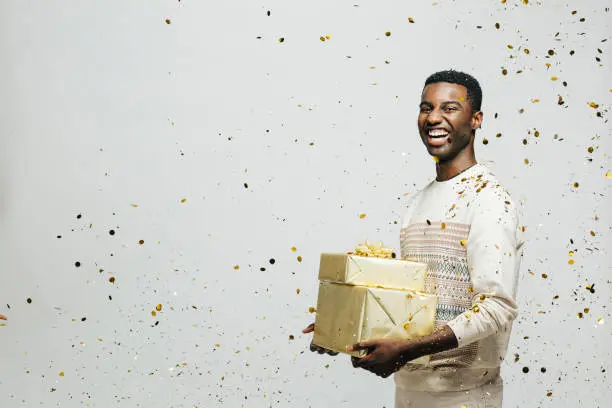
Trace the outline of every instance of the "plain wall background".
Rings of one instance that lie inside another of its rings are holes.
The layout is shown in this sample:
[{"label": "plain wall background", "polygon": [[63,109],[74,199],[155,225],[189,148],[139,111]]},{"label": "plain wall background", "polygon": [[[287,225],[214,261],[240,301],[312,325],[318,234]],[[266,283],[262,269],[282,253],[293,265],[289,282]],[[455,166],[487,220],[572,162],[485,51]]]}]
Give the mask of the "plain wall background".
[{"label": "plain wall background", "polygon": [[[352,368],[347,356],[320,356],[307,351],[310,338],[300,331],[315,318],[307,310],[316,304],[318,253],[346,251],[368,238],[399,249],[399,223],[409,196],[435,176],[434,164],[419,140],[416,124],[420,94],[427,75],[450,67],[474,74],[483,88],[484,123],[476,139],[477,160],[491,167],[515,198],[523,202],[527,241],[519,290],[520,313],[504,365],[505,407],[604,407],[610,399],[611,283],[610,142],[609,109],[612,98],[609,1],[509,1],[431,2],[367,1],[103,1],[2,1],[0,32],[0,312],[10,318],[0,329],[0,407],[392,407],[394,383]],[[584,288],[594,283],[595,294]],[[163,310],[151,316],[158,303]]]}]

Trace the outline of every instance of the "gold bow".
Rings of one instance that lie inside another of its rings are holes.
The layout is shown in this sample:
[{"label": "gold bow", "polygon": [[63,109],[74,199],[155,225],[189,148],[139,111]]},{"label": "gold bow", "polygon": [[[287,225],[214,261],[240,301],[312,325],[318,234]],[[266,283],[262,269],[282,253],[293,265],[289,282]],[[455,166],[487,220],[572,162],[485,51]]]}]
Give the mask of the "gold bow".
[{"label": "gold bow", "polygon": [[382,242],[377,243],[379,244],[370,243],[367,239],[364,243],[360,243],[355,249],[355,254],[358,256],[370,257],[383,258],[389,258],[387,259],[395,258],[395,253],[391,248],[383,247]]}]

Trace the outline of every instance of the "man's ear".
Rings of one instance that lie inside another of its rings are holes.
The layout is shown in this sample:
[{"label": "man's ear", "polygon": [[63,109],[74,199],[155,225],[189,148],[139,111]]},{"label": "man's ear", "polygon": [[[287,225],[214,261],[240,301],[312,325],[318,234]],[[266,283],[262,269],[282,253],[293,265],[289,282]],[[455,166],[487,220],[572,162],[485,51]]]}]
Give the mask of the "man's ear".
[{"label": "man's ear", "polygon": [[478,111],[473,114],[471,120],[471,124],[472,130],[475,130],[480,128],[482,124],[483,118],[483,113],[482,111]]}]

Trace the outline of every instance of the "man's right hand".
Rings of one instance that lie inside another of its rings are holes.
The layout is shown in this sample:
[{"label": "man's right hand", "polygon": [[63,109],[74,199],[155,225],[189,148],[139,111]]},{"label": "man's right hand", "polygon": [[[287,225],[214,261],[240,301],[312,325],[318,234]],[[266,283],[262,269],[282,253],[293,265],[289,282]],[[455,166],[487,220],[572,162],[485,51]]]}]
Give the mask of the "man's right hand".
[{"label": "man's right hand", "polygon": [[[320,354],[328,354],[332,356],[339,354],[338,352],[335,352],[316,345],[311,342],[310,346],[310,350],[313,352],[317,352]],[[302,331],[304,334],[309,333],[314,331],[315,325],[316,324],[312,323]]]}]

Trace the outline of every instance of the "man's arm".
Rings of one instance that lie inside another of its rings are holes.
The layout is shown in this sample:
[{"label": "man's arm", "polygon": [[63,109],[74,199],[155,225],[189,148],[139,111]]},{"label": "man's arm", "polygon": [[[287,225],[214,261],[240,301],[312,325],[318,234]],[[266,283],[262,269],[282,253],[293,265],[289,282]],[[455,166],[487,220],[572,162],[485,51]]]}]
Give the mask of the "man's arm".
[{"label": "man's arm", "polygon": [[486,193],[481,195],[474,203],[474,214],[467,242],[467,258],[472,288],[472,308],[447,323],[457,338],[459,348],[508,329],[518,313],[518,307],[515,300],[523,243],[517,208],[508,195],[499,188],[494,187]]}]

